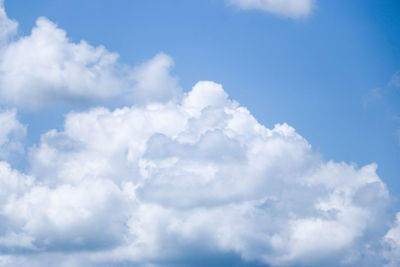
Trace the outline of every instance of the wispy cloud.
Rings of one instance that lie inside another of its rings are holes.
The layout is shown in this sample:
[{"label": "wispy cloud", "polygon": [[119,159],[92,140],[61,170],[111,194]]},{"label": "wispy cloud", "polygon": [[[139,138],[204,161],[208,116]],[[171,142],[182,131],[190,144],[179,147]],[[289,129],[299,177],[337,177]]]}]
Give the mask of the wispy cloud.
[{"label": "wispy cloud", "polygon": [[400,71],[398,71],[394,74],[393,75],[389,83],[390,86],[399,87],[400,87]]},{"label": "wispy cloud", "polygon": [[245,10],[252,9],[256,9],[277,14],[280,15],[292,18],[296,18],[305,17],[311,14],[316,0],[227,0],[227,4],[233,5]]},{"label": "wispy cloud", "polygon": [[362,104],[364,109],[369,108],[367,107],[375,102],[383,99],[382,93],[382,89],[380,88],[370,89],[362,98],[361,103]]}]

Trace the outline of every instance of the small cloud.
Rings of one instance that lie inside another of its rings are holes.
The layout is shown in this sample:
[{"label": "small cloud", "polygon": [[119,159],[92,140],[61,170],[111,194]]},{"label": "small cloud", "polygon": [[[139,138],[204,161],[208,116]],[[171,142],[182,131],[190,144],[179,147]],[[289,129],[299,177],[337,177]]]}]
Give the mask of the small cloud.
[{"label": "small cloud", "polygon": [[291,18],[295,18],[306,17],[310,15],[314,6],[315,0],[227,0],[227,4],[233,5],[245,10],[256,9],[277,14],[283,16]]},{"label": "small cloud", "polygon": [[397,72],[393,74],[389,83],[389,86],[392,86],[398,88],[400,87],[400,71],[397,71]]},{"label": "small cloud", "polygon": [[382,89],[380,88],[376,88],[368,91],[363,97],[361,101],[361,103],[364,109],[367,109],[369,105],[370,105],[373,103],[383,99],[382,93]]},{"label": "small cloud", "polygon": [[163,53],[159,53],[153,58],[136,67],[122,64],[118,61],[119,55],[108,51],[104,46],[93,47],[85,41],[74,43],[68,38],[65,30],[59,28],[56,24],[44,17],[39,18],[30,35],[12,40],[8,37],[16,32],[18,24],[8,19],[4,10],[0,5],[0,102],[6,105],[17,106],[21,108],[41,108],[49,105],[100,102],[111,98],[123,101],[130,100],[129,104],[138,103],[164,102],[179,97],[182,92],[177,78],[169,74],[174,63],[172,58]]}]

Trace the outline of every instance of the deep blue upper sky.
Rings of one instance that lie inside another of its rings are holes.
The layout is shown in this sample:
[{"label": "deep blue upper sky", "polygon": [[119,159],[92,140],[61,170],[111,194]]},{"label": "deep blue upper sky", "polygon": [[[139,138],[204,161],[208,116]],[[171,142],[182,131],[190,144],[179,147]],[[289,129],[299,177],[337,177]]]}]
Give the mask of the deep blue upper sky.
[{"label": "deep blue upper sky", "polygon": [[[400,69],[400,2],[396,0],[375,1],[369,0],[354,0],[319,1],[310,17],[298,19],[291,19],[259,11],[239,11],[233,7],[227,7],[223,0],[190,1],[184,0],[108,1],[46,0],[38,1],[14,0],[5,2],[8,16],[19,21],[21,34],[29,34],[37,18],[44,16],[57,23],[73,41],[85,40],[94,45],[104,45],[109,51],[118,52],[122,62],[136,65],[162,51],[173,57],[175,61],[174,73],[178,76],[184,89],[189,90],[198,80],[212,80],[223,84],[230,97],[248,108],[259,121],[269,127],[276,123],[286,122],[292,126],[313,145],[313,149],[322,154],[324,158],[355,163],[360,166],[376,161],[379,166],[378,172],[394,197],[400,198],[400,138],[395,134],[400,127],[400,89],[389,85],[392,75]],[[39,135],[51,128],[60,127],[62,113],[31,113],[21,111],[22,122],[29,122],[29,140],[31,144],[38,141]]]}]

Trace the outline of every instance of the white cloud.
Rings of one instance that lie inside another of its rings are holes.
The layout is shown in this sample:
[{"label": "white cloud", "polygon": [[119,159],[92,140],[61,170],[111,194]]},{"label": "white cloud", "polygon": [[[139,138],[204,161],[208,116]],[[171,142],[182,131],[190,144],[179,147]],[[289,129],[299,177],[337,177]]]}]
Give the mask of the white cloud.
[{"label": "white cloud", "polygon": [[26,126],[22,125],[17,119],[15,110],[6,110],[4,111],[0,111],[0,159],[4,159],[9,157],[13,152],[23,152],[24,148],[23,141],[25,137],[26,133]]},{"label": "white cloud", "polygon": [[171,76],[170,71],[174,64],[173,59],[169,56],[163,53],[160,53],[148,61],[134,68],[132,75],[133,80],[136,82],[135,86],[133,90],[135,100],[140,103],[159,102],[164,102],[181,95],[181,90],[176,77]]},{"label": "white cloud", "polygon": [[400,87],[400,71],[398,71],[394,74],[393,74],[389,83],[389,85],[396,87]]},{"label": "white cloud", "polygon": [[2,46],[8,41],[16,34],[18,26],[17,22],[8,18],[4,8],[4,0],[0,0],[0,46]]},{"label": "white cloud", "polygon": [[78,251],[109,248],[121,243],[126,232],[125,217],[129,210],[125,208],[122,192],[117,188],[115,184],[106,180],[84,181],[78,185],[74,186],[62,184],[54,188],[38,185],[33,187],[20,198],[13,198],[4,206],[3,214],[9,222],[5,238],[12,236],[20,240],[29,240],[29,243],[22,243],[24,249],[31,249],[35,251],[64,251],[65,249]]},{"label": "white cloud", "polygon": [[[0,246],[2,251],[7,251],[11,265],[26,259],[39,265],[44,261],[65,262],[73,258],[73,266],[125,263],[163,265],[169,262],[188,264],[193,253],[209,259],[209,265],[221,263],[220,255],[236,254],[244,261],[257,261],[276,266],[306,265],[317,266],[328,262],[335,265],[354,266],[373,261],[371,247],[378,246],[386,231],[385,224],[389,219],[386,212],[389,196],[385,186],[376,173],[377,166],[373,164],[360,168],[345,163],[325,162],[311,150],[311,146],[291,127],[285,124],[269,129],[258,123],[245,108],[230,100],[221,85],[211,82],[199,82],[180,101],[129,107],[112,111],[102,108],[67,114],[63,132],[52,130],[42,136],[41,143],[30,151],[31,176],[24,176],[6,166],[5,169],[26,182],[13,182],[22,186],[8,189],[1,207],[3,219]],[[17,254],[29,250],[30,254]]]},{"label": "white cloud", "polygon": [[118,94],[122,85],[120,80],[116,77],[116,62],[118,55],[108,52],[102,47],[92,47],[83,41],[78,44],[71,43],[67,38],[65,31],[57,28],[55,24],[44,18],[39,18],[30,36],[23,37],[9,44],[5,50],[0,63],[0,94],[4,102],[23,106],[37,107],[56,101],[91,99],[103,98]]},{"label": "white cloud", "polygon": [[[42,135],[40,143],[29,149],[27,175],[15,169],[6,161],[0,161],[0,266],[110,266],[122,264],[143,266],[192,265],[198,259],[207,259],[206,265],[230,265],[233,254],[244,262],[255,261],[273,266],[377,266],[385,257],[394,267],[398,254],[398,222],[388,231],[386,225],[390,222],[389,195],[385,185],[376,173],[377,165],[373,163],[362,167],[342,162],[326,161],[312,151],[311,145],[288,124],[277,124],[271,130],[258,123],[248,110],[229,98],[222,86],[210,81],[199,82],[188,92],[183,94],[176,78],[170,74],[173,59],[162,53],[134,68],[120,65],[115,54],[102,47],[93,47],[84,42],[72,43],[56,25],[44,18],[39,19],[31,35],[12,41],[6,40],[15,33],[17,25],[0,12],[1,35],[6,41],[0,63],[0,93],[4,103],[35,107],[72,100],[93,100],[111,97],[126,97],[139,104],[112,110],[100,107],[81,112],[67,113],[63,130],[51,130]],[[16,110],[0,112],[0,155],[23,149],[21,141],[27,129],[16,119]],[[293,17],[307,15],[311,9],[311,1],[259,1],[244,7],[251,8],[258,3],[266,10]],[[377,252],[384,251],[383,259]]]},{"label": "white cloud", "polygon": [[315,0],[227,0],[229,4],[236,6],[242,9],[257,9],[262,10],[267,12],[271,12],[276,14],[293,18],[296,18],[308,16],[312,11],[314,4]]},{"label": "white cloud", "polygon": [[400,213],[398,213],[396,219],[395,223],[393,226],[384,237],[383,241],[387,246],[387,248],[385,252],[385,256],[389,261],[389,263],[385,266],[392,267],[399,266],[400,264]]},{"label": "white cloud", "polygon": [[370,105],[375,103],[383,99],[382,93],[382,89],[380,88],[370,89],[363,97],[362,96],[361,103],[364,109],[367,109]]},{"label": "white cloud", "polygon": [[102,46],[94,47],[83,41],[76,43],[71,42],[68,38],[65,31],[59,28],[54,23],[43,17],[39,18],[30,35],[11,40],[8,36],[16,32],[17,23],[8,19],[2,6],[0,12],[0,39],[4,44],[0,57],[0,99],[3,104],[16,105],[22,108],[39,108],[45,106],[66,103],[72,104],[81,102],[85,103],[113,98],[117,98],[119,102],[138,103],[161,102],[178,98],[182,92],[177,79],[169,74],[173,64],[173,59],[161,52],[152,59],[134,68],[118,62],[118,54],[109,52]]}]

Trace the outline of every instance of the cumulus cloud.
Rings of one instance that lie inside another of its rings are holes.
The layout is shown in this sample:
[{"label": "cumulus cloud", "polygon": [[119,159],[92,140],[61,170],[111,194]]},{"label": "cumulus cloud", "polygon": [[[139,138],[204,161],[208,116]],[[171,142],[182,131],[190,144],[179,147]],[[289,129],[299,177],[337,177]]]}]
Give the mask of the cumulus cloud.
[{"label": "cumulus cloud", "polygon": [[[377,166],[374,162],[365,166],[324,160],[294,128],[284,123],[268,128],[258,122],[245,107],[230,98],[221,85],[210,81],[199,81],[189,92],[183,93],[176,78],[171,74],[172,58],[162,53],[134,68],[117,63],[117,55],[101,47],[93,47],[85,42],[73,43],[66,37],[66,33],[47,19],[41,17],[30,35],[12,41],[17,26],[0,9],[0,34],[5,42],[0,61],[0,98],[8,105],[39,107],[54,102],[102,99],[112,97],[126,97],[136,104],[112,110],[101,107],[66,114],[63,129],[44,132],[39,143],[29,148],[27,171],[18,170],[6,161],[8,153],[23,150],[22,141],[27,128],[17,120],[15,110],[0,111],[0,266],[118,266],[122,265],[149,266],[230,266],[232,260],[274,266],[378,266],[385,260],[394,267],[397,263],[399,239],[398,235],[399,221],[388,229],[392,215],[389,211],[390,196],[385,185],[376,173]],[[305,9],[299,13],[310,1],[256,1],[267,10],[289,16],[305,15]],[[292,9],[281,11],[290,4]]]},{"label": "cumulus cloud", "polygon": [[305,17],[309,15],[312,11],[314,4],[315,0],[226,0],[231,5],[233,5],[245,10],[250,9],[258,9],[264,11],[269,12],[288,17],[293,18]]},{"label": "cumulus cloud", "polygon": [[145,104],[151,102],[164,102],[180,96],[182,90],[179,85],[178,79],[170,74],[171,68],[173,67],[174,63],[173,59],[169,56],[163,53],[159,53],[151,59],[134,68],[132,72],[132,79],[136,82],[133,89],[134,99],[139,103]]},{"label": "cumulus cloud", "polygon": [[310,144],[291,127],[285,124],[277,124],[271,130],[258,123],[248,110],[229,98],[221,85],[211,82],[199,82],[178,101],[120,108],[112,111],[102,108],[68,114],[62,131],[52,130],[43,135],[39,144],[31,149],[29,158],[31,169],[28,176],[17,172],[5,163],[1,164],[4,182],[13,184],[5,186],[1,206],[1,228],[0,250],[5,252],[4,265],[23,264],[24,260],[33,264],[71,261],[72,266],[108,265],[128,263],[139,265],[191,264],[191,255],[202,255],[208,259],[208,265],[229,263],[222,255],[235,255],[245,262],[255,261],[273,266],[318,266],[322,264],[357,266],[377,261],[374,254],[387,230],[384,223],[390,220],[387,210],[389,197],[386,187],[376,173],[376,163],[359,168],[350,164],[325,161],[312,151]]},{"label": "cumulus cloud", "polygon": [[389,261],[389,262],[386,266],[390,267],[399,266],[400,264],[400,213],[398,213],[396,219],[395,223],[385,236],[383,241],[388,247],[386,251],[385,252],[385,256]]},{"label": "cumulus cloud", "polygon": [[18,26],[17,22],[8,18],[4,8],[4,0],[0,0],[0,50],[2,45],[3,45],[8,41],[16,34]]},{"label": "cumulus cloud", "polygon": [[65,31],[57,28],[55,24],[44,18],[39,18],[30,36],[23,37],[9,44],[3,54],[0,64],[0,92],[3,102],[24,106],[31,106],[35,107],[44,105],[53,101],[89,99],[103,98],[118,94],[122,85],[120,80],[116,77],[115,66],[118,55],[110,53],[103,47],[92,47],[83,41],[78,44],[71,43],[67,38]]},{"label": "cumulus cloud", "polygon": [[16,105],[22,108],[36,108],[63,103],[90,102],[113,98],[128,99],[129,103],[143,103],[168,101],[178,96],[181,89],[176,78],[169,74],[174,61],[168,56],[162,53],[158,54],[152,59],[134,68],[118,62],[118,54],[109,52],[102,46],[94,47],[84,41],[75,44],[67,37],[66,32],[44,17],[39,18],[30,35],[10,40],[9,36],[16,33],[17,23],[8,19],[1,2],[0,7],[0,39],[4,46],[0,55],[0,98],[3,104]]},{"label": "cumulus cloud", "polygon": [[5,110],[0,112],[0,159],[5,159],[15,152],[23,152],[24,148],[23,142],[26,134],[26,126],[21,124],[17,119],[15,110]]}]

